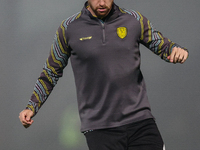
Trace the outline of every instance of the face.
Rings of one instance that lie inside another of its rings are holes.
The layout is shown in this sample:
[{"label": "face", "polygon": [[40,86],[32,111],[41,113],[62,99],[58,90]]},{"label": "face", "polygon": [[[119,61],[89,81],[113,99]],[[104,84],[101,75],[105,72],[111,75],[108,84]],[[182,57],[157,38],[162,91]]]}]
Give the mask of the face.
[{"label": "face", "polygon": [[88,10],[90,11],[92,15],[97,16],[99,18],[103,18],[107,16],[112,8],[112,7],[114,0],[88,0],[88,4],[89,4]]}]

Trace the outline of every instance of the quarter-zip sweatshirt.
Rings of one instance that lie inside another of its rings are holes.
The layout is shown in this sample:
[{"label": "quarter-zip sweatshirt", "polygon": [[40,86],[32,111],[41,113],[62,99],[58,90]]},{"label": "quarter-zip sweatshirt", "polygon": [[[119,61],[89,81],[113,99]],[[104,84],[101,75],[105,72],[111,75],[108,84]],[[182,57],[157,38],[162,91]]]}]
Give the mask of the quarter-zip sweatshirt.
[{"label": "quarter-zip sweatshirt", "polygon": [[44,66],[43,71],[37,81],[32,95],[26,108],[32,110],[35,115],[47,99],[59,79],[63,74],[63,70],[67,65],[69,58],[70,58],[75,80],[77,95],[78,106],[81,122],[81,131],[93,130],[98,129],[116,127],[135,122],[149,118],[153,118],[147,96],[145,84],[140,68],[140,60],[141,62],[139,47],[140,43],[144,45],[154,53],[158,55],[163,59],[167,61],[167,56],[169,56],[173,47],[181,47],[168,39],[162,36],[162,34],[154,29],[150,21],[138,12],[131,10],[123,9],[114,4],[112,9],[108,15],[103,21],[93,16],[87,9],[87,1],[81,12],[78,13],[70,17],[62,22],[56,33],[54,43],[52,44],[50,54]]}]

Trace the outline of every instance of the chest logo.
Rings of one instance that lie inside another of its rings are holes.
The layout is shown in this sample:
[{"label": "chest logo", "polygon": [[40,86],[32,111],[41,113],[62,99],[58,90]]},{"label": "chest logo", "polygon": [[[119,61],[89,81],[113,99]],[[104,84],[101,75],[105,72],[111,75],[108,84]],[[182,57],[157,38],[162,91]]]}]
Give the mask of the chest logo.
[{"label": "chest logo", "polygon": [[120,38],[123,39],[127,36],[127,28],[125,27],[121,27],[117,28],[117,33]]},{"label": "chest logo", "polygon": [[88,36],[90,37],[84,37],[80,38],[80,41],[88,40],[92,39],[92,36]]}]

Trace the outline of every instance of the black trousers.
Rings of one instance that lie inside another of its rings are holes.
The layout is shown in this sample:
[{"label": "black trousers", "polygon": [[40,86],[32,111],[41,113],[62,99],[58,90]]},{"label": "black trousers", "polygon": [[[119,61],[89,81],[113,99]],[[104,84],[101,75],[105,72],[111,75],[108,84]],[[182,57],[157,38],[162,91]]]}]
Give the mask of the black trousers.
[{"label": "black trousers", "polygon": [[138,122],[126,125],[120,127],[105,129],[96,130],[89,132],[87,132],[84,134],[86,138],[89,149],[90,150],[165,150],[163,141],[154,119],[149,119]]}]

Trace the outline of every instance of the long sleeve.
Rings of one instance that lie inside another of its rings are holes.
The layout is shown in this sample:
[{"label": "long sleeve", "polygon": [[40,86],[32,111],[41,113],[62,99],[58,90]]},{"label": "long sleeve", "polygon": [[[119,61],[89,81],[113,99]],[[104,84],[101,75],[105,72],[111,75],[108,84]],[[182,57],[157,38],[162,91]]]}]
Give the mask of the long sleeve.
[{"label": "long sleeve", "polygon": [[62,77],[63,73],[63,69],[64,69],[68,62],[68,58],[70,57],[70,52],[69,52],[66,40],[64,22],[64,20],[61,25],[58,29],[55,35],[54,42],[51,47],[50,54],[46,61],[44,65],[43,70],[38,79],[36,82],[33,93],[26,107],[26,109],[29,109],[33,111],[35,115],[47,99],[60,77]]},{"label": "long sleeve", "polygon": [[179,45],[173,42],[169,39],[163,36],[159,31],[155,30],[149,20],[143,16],[138,12],[137,13],[140,23],[141,27],[141,35],[140,39],[142,44],[148,48],[154,53],[158,55],[163,59],[168,62],[170,61],[166,58],[170,55],[173,48],[174,47],[180,47],[185,50],[188,51],[186,48],[182,47]]}]

